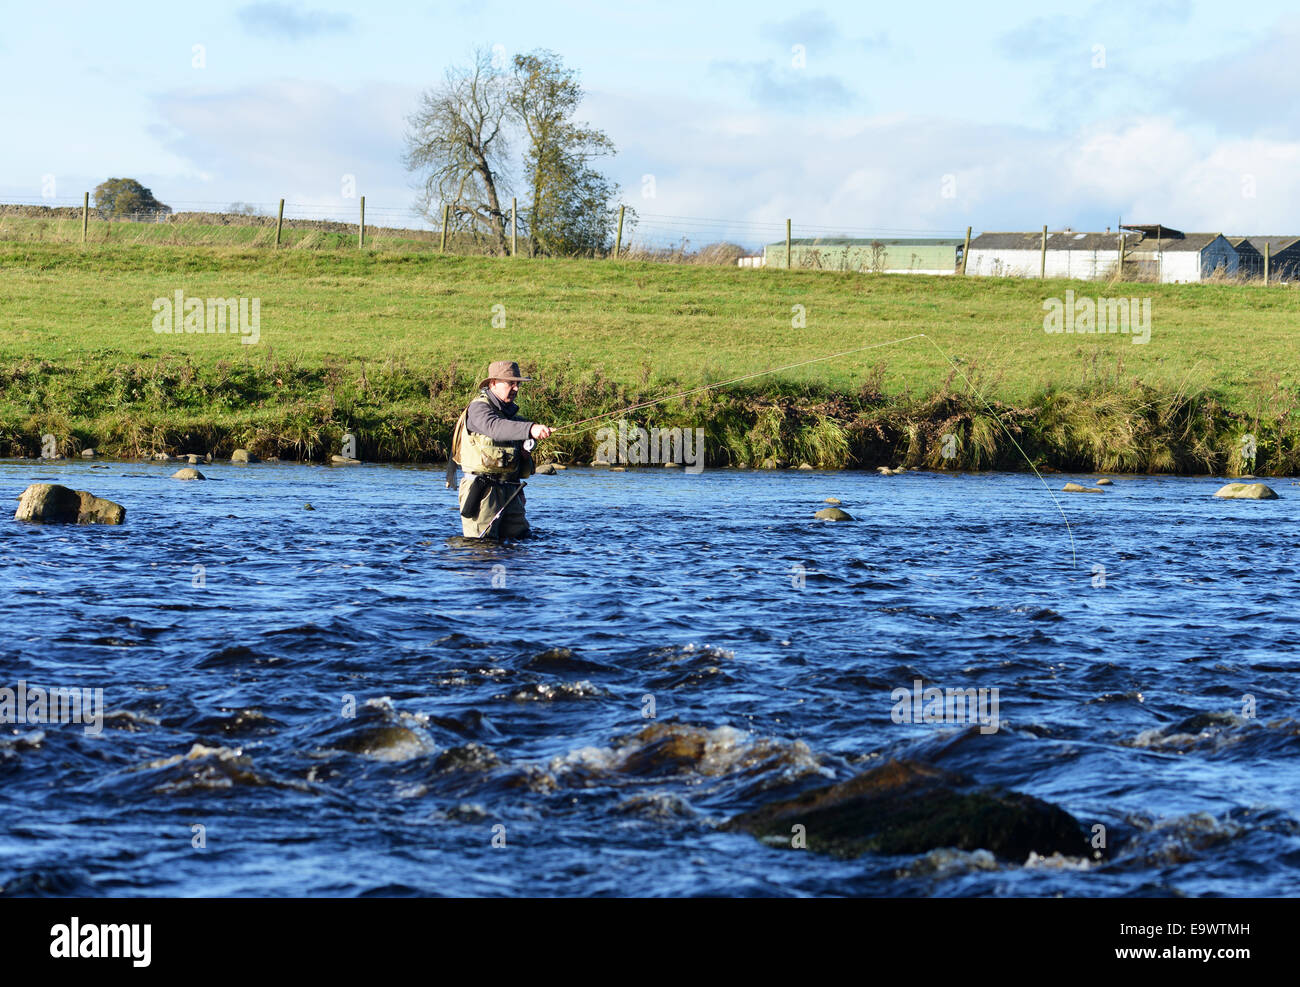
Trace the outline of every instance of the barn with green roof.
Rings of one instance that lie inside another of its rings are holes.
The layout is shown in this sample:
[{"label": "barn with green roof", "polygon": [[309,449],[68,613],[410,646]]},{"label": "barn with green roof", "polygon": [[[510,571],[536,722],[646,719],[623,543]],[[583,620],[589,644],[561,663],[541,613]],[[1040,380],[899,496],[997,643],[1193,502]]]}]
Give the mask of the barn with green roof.
[{"label": "barn with green roof", "polygon": [[[871,239],[849,238],[798,238],[790,240],[790,266],[795,269],[813,269],[870,273],[898,273],[948,275],[954,274],[959,266],[963,239]],[[764,267],[786,268],[786,241],[768,244],[764,250]]]}]

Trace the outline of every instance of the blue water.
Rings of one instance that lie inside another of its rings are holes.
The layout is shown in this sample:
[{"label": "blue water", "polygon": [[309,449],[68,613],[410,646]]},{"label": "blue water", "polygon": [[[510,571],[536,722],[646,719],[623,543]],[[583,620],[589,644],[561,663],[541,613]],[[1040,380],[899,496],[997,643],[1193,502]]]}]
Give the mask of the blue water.
[{"label": "blue water", "polygon": [[[806,895],[1275,895],[1300,893],[1297,553],[1300,486],[1275,478],[1276,502],[1215,501],[1218,478],[1119,477],[1103,496],[1056,493],[1073,533],[1035,476],[649,470],[616,473],[577,469],[529,481],[528,512],[538,538],[512,545],[462,543],[454,497],[435,468],[203,465],[206,483],[170,481],[175,465],[0,462],[0,487],[13,499],[31,482],[60,482],[125,504],[124,527],[38,526],[0,520],[0,685],[102,688],[107,716],[98,735],[81,724],[0,724],[0,893],[106,895]],[[718,827],[737,813],[862,771],[890,757],[914,757],[1058,804],[1108,841],[1110,861],[1063,857],[1014,862],[956,850],[844,860],[769,845]],[[998,689],[999,724],[895,723],[891,691],[925,685]],[[840,497],[855,523],[813,521],[826,496]]]}]

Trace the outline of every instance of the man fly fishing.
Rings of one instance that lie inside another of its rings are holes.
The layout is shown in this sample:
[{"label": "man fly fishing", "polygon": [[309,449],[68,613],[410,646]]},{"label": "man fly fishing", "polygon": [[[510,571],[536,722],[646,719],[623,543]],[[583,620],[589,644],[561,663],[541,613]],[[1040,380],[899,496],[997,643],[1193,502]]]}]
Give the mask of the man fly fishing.
[{"label": "man fly fishing", "polygon": [[549,437],[553,428],[517,418],[518,408],[514,401],[519,384],[533,379],[521,375],[518,363],[509,360],[491,362],[487,376],[479,385],[479,391],[459,418],[453,434],[447,476],[449,489],[455,480],[457,464],[466,472],[458,488],[463,533],[466,538],[523,538],[531,533],[525,515],[524,478],[534,473],[531,450],[535,441]]},{"label": "man fly fishing", "polygon": [[459,489],[463,530],[465,537],[523,537],[531,533],[524,514],[523,478],[534,473],[530,451],[534,442],[558,432],[574,433],[590,423],[734,383],[923,338],[947,361],[1015,446],[1052,499],[1065,524],[1075,566],[1078,562],[1072,530],[1063,509],[1036,467],[1004,423],[953,359],[927,333],[914,333],[905,337],[877,342],[795,363],[741,375],[642,402],[563,425],[559,429],[517,419],[513,399],[520,383],[532,380],[521,376],[517,362],[493,361],[478,393],[456,424],[448,465],[447,486],[452,487],[458,462],[468,472]]}]

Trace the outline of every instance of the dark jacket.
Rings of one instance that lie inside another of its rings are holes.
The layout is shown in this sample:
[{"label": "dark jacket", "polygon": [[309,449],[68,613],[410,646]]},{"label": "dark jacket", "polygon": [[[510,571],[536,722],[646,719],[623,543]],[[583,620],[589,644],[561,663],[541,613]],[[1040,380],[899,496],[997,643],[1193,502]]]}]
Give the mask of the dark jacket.
[{"label": "dark jacket", "polygon": [[513,402],[504,402],[487,388],[483,388],[480,393],[487,398],[487,404],[475,401],[470,403],[466,419],[466,427],[471,431],[485,435],[497,442],[523,441],[529,438],[533,422],[516,419],[519,407]]},{"label": "dark jacket", "polygon": [[534,473],[532,454],[523,448],[524,441],[530,438],[533,422],[517,419],[518,406],[513,402],[504,402],[487,388],[482,388],[480,394],[486,398],[487,403],[475,400],[467,407],[466,426],[467,431],[482,434],[499,443],[514,443],[519,453],[519,469],[512,475],[515,482]]}]

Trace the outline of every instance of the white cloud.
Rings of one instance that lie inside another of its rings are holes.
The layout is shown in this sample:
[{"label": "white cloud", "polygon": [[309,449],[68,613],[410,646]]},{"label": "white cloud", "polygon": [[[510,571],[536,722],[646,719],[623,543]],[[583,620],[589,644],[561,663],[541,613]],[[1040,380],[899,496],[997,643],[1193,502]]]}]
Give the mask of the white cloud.
[{"label": "white cloud", "polygon": [[[1300,191],[1292,182],[1300,157],[1300,140],[1257,136],[1219,137],[1204,127],[1185,125],[1172,114],[1129,115],[1060,131],[899,114],[843,115],[830,119],[744,110],[705,100],[674,100],[658,95],[592,92],[578,115],[611,135],[620,153],[600,166],[624,187],[623,200],[642,213],[641,237],[669,243],[685,233],[696,244],[728,236],[751,245],[777,239],[786,217],[794,218],[796,233],[843,230],[961,233],[968,224],[978,229],[1106,228],[1122,215],[1126,221],[1164,223],[1173,228],[1234,233],[1300,232]],[[337,207],[340,216],[352,216],[356,204],[341,197],[341,176],[353,173],[370,210],[393,209],[390,222],[409,221],[412,176],[401,166],[406,115],[416,106],[417,89],[373,84],[349,93],[324,84],[282,81],[223,93],[177,91],[157,99],[162,145],[189,165],[190,185],[152,178],[176,199],[271,202],[279,197]],[[654,198],[642,197],[645,175],[653,175]],[[730,225],[662,218],[729,219]]]},{"label": "white cloud", "polygon": [[325,84],[296,81],[280,81],[224,92],[180,90],[155,98],[160,124],[154,129],[162,144],[177,157],[211,177],[193,196],[231,201],[270,202],[283,195],[291,201],[337,205],[350,214],[355,205],[343,198],[343,175],[355,175],[357,194],[366,194],[368,208],[407,208],[412,203],[411,178],[401,164],[406,115],[413,110],[419,91],[401,86],[369,85],[348,93]]},{"label": "white cloud", "polygon": [[[787,216],[794,218],[796,234],[838,229],[958,232],[965,229],[1036,229],[1042,226],[1104,229],[1117,221],[1160,222],[1179,229],[1249,233],[1300,231],[1300,192],[1291,180],[1300,157],[1300,142],[1251,138],[1221,140],[1203,129],[1181,126],[1169,115],[1099,123],[1064,132],[896,115],[863,117],[853,122],[739,115],[709,103],[670,104],[661,100],[596,94],[588,104],[595,122],[609,131],[621,149],[611,168],[627,188],[626,199],[645,215],[641,231],[670,239],[684,224],[655,220],[655,216],[722,217],[736,221],[728,236],[756,243],[771,238]],[[640,175],[655,175],[655,199],[640,197]],[[691,238],[697,244],[721,229],[700,223]]]}]

